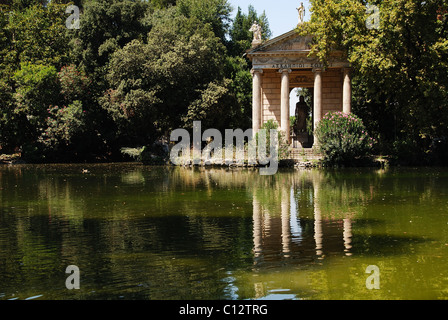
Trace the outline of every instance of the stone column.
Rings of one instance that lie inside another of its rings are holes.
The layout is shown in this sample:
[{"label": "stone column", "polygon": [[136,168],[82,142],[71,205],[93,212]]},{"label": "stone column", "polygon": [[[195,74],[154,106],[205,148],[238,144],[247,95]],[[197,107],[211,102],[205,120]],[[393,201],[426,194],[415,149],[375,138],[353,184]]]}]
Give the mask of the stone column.
[{"label": "stone column", "polygon": [[254,69],[251,71],[253,78],[253,104],[252,108],[253,108],[252,112],[253,130],[253,138],[257,134],[261,126],[262,100],[261,93],[262,75],[263,71]]},{"label": "stone column", "polygon": [[351,106],[352,94],[351,81],[350,68],[344,68],[343,71],[343,79],[344,77],[343,84],[343,111],[346,115],[347,114],[351,113]]},{"label": "stone column", "polygon": [[313,112],[314,114],[314,129],[316,129],[318,124],[322,118],[322,69],[313,69],[314,75],[314,108]]},{"label": "stone column", "polygon": [[290,102],[289,95],[290,97],[289,78],[289,74],[293,71],[289,69],[280,69],[279,71],[281,74],[281,130],[283,131],[288,142],[290,142]]}]

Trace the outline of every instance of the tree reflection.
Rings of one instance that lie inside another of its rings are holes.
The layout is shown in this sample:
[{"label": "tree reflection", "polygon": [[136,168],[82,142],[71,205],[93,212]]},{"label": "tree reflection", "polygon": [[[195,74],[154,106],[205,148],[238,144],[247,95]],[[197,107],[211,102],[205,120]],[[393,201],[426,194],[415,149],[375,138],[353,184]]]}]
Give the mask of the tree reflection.
[{"label": "tree reflection", "polygon": [[[447,275],[440,266],[447,263],[446,207],[448,192],[446,174],[365,170],[284,170],[273,176],[260,176],[256,170],[245,169],[152,167],[122,164],[122,165],[88,165],[88,174],[81,173],[84,166],[36,166],[0,167],[0,274],[2,286],[0,294],[7,298],[14,294],[22,298],[44,293],[44,298],[70,298],[87,299],[120,297],[146,299],[234,299],[274,297],[335,298],[373,298],[372,292],[364,292],[364,270],[367,265],[377,264],[384,273],[382,297],[410,296],[399,281],[415,289],[416,285],[406,279],[420,278],[426,285],[426,294],[432,290],[443,296]],[[82,275],[81,292],[68,292],[65,288],[65,267],[70,264],[79,265]],[[400,267],[411,273],[399,277]]]}]

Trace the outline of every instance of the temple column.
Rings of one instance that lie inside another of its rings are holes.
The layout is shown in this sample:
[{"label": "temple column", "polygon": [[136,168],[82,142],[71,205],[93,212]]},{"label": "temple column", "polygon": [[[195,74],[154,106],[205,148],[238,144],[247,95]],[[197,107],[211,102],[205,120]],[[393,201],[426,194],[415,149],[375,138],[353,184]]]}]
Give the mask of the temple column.
[{"label": "temple column", "polygon": [[281,74],[281,132],[282,130],[288,142],[290,142],[290,101],[289,97],[290,95],[289,78],[289,74],[293,71],[290,69],[280,69],[279,71]]},{"label": "temple column", "polygon": [[344,68],[343,71],[343,79],[344,77],[343,84],[343,111],[346,115],[347,114],[351,113],[351,106],[352,94],[351,81],[350,68]]},{"label": "temple column", "polygon": [[314,129],[316,129],[318,125],[318,124],[322,118],[322,69],[313,69],[314,75],[314,111],[313,109],[314,117]]},{"label": "temple column", "polygon": [[253,104],[252,108],[253,134],[253,138],[257,134],[261,126],[261,116],[262,100],[261,93],[262,75],[263,71],[254,69],[251,71],[253,78]]}]

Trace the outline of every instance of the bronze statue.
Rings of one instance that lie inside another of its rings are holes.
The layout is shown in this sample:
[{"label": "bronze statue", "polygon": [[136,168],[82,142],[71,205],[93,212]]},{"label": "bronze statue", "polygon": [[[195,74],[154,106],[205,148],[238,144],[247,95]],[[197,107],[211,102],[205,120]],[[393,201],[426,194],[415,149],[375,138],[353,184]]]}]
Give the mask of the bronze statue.
[{"label": "bronze statue", "polygon": [[300,133],[304,133],[307,132],[307,120],[309,111],[309,107],[305,101],[305,97],[301,95],[299,101],[296,105],[296,117],[294,127],[294,131],[297,137]]}]

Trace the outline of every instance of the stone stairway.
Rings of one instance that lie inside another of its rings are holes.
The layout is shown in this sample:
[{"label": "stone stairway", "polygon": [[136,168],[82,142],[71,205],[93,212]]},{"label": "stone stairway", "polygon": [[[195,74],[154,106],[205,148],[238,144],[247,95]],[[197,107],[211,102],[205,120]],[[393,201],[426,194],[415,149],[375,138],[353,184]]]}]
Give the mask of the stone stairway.
[{"label": "stone stairway", "polygon": [[312,148],[293,148],[291,151],[290,157],[294,160],[300,162],[314,161],[318,161],[322,159],[322,155],[320,154]]}]

